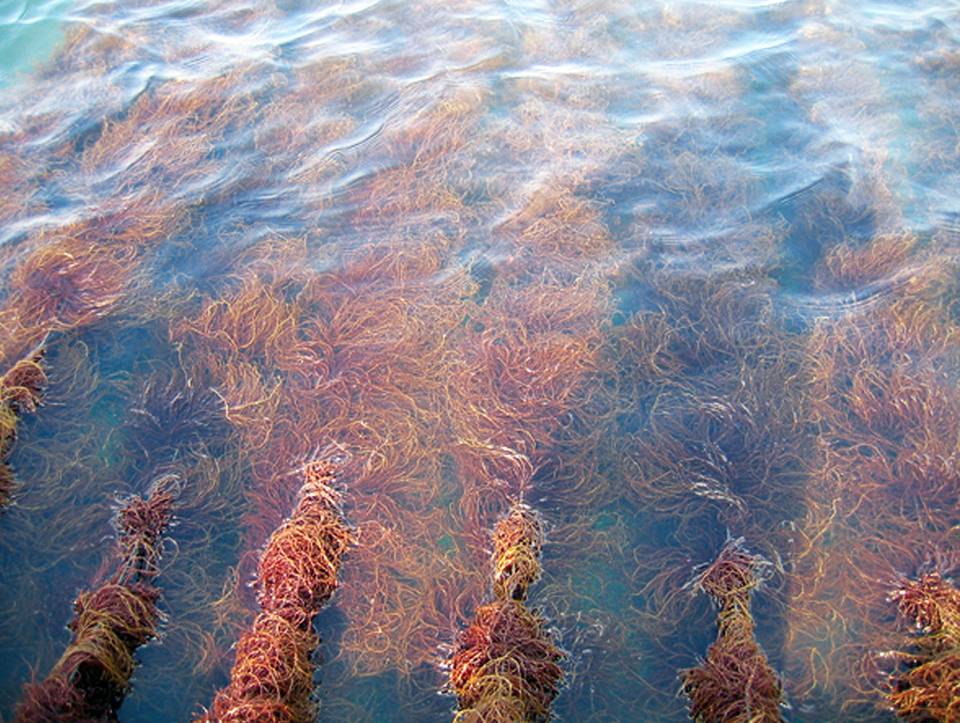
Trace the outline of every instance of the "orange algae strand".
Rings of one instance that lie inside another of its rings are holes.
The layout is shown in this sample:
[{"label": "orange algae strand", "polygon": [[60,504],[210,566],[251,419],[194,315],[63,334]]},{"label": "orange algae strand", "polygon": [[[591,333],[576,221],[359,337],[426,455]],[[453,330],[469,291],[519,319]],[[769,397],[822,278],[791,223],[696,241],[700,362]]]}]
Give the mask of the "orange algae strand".
[{"label": "orange algae strand", "polygon": [[521,504],[516,504],[510,514],[496,525],[494,536],[494,595],[497,600],[525,600],[528,588],[539,579],[541,568],[539,560],[543,541],[543,535],[540,522],[536,514],[531,508]]},{"label": "orange algae strand", "polygon": [[40,405],[47,382],[46,374],[42,365],[44,350],[42,349],[17,362],[0,380],[0,509],[4,508],[10,501],[14,480],[12,471],[6,461],[16,440],[17,422],[24,411],[33,412]]},{"label": "orange algae strand", "polygon": [[9,277],[10,293],[0,308],[0,357],[9,362],[23,355],[25,350],[42,343],[49,332],[86,327],[114,311],[128,296],[135,278],[135,271],[143,260],[145,247],[170,233],[177,224],[175,209],[162,206],[152,210],[132,203],[128,208],[41,232],[32,239],[29,254],[13,267]]},{"label": "orange algae strand", "polygon": [[18,413],[25,411],[34,412],[42,400],[43,391],[47,383],[47,377],[42,365],[45,350],[41,349],[20,361],[0,379],[0,387],[2,391],[0,398],[4,404],[12,408]]},{"label": "orange algae strand", "polygon": [[173,503],[178,490],[178,478],[173,475],[164,475],[154,482],[152,494],[145,500],[137,496],[132,497],[118,513],[117,520],[122,551],[122,563],[116,575],[118,581],[122,583],[151,582],[159,573],[158,565],[161,554],[159,545],[161,534],[170,523]]},{"label": "orange algae strand", "polygon": [[508,516],[497,524],[494,534],[494,601],[477,609],[473,622],[461,637],[450,661],[450,686],[456,694],[460,708],[455,718],[458,723],[499,723],[550,720],[550,703],[556,697],[563,672],[560,663],[564,657],[545,628],[546,621],[523,604],[528,588],[540,575],[539,553],[543,540],[541,521],[534,511],[523,503],[516,503]]},{"label": "orange algae strand", "polygon": [[[475,600],[459,603],[468,590],[479,594],[481,577],[437,547],[438,530],[455,529],[452,513],[435,505],[439,496],[452,493],[442,474],[443,415],[447,386],[448,339],[461,328],[467,279],[459,272],[438,285],[434,276],[443,266],[444,241],[436,238],[418,243],[379,244],[344,253],[342,270],[305,278],[304,265],[289,262],[302,248],[271,239],[257,247],[256,275],[246,276],[228,293],[206,305],[198,318],[175,325],[174,330],[220,394],[245,450],[256,450],[247,529],[251,547],[267,538],[292,505],[285,460],[309,458],[316,439],[336,439],[354,456],[357,475],[351,478],[351,516],[365,543],[355,549],[340,603],[350,622],[340,647],[363,674],[400,667],[405,672],[433,661],[437,644],[451,627],[452,610],[473,610]],[[258,310],[278,323],[259,325]]]},{"label": "orange algae strand", "polygon": [[196,720],[244,723],[250,722],[285,721],[290,723],[314,721],[316,712],[312,698],[314,669],[310,658],[321,640],[311,627],[313,618],[338,587],[337,576],[343,555],[354,538],[342,520],[339,495],[334,489],[336,466],[328,460],[306,464],[299,501],[290,518],[271,535],[258,565],[259,602],[262,611],[255,620],[252,629],[242,636],[236,647],[236,656],[229,685],[217,694],[212,710]]},{"label": "orange algae strand", "polygon": [[516,723],[524,721],[546,721],[550,719],[550,705],[557,694],[562,672],[560,665],[563,655],[553,643],[542,618],[517,601],[499,600],[478,608],[474,621],[462,637],[452,660],[451,685],[456,692],[460,707],[455,719],[458,723]]},{"label": "orange algae strand", "polygon": [[18,723],[64,723],[97,720],[115,720],[117,710],[131,687],[130,682],[137,665],[134,653],[138,647],[156,637],[160,614],[157,605],[161,593],[151,584],[156,575],[160,552],[160,537],[170,522],[176,487],[175,478],[166,475],[156,481],[148,498],[132,497],[119,512],[117,522],[123,554],[119,569],[111,578],[94,590],[80,594],[74,604],[75,614],[68,626],[73,633],[73,639],[44,682],[27,684],[16,714]]},{"label": "orange algae strand", "polygon": [[[960,432],[960,395],[949,377],[958,364],[958,327],[951,309],[956,263],[952,256],[916,243],[909,233],[884,234],[859,247],[842,243],[827,254],[819,267],[818,287],[831,290],[854,288],[858,295],[837,319],[819,319],[808,337],[804,376],[808,379],[805,414],[816,427],[816,462],[805,485],[805,514],[798,522],[797,547],[792,574],[796,584],[787,614],[791,650],[815,649],[785,662],[794,696],[832,696],[844,699],[849,716],[852,706],[884,704],[874,651],[896,646],[884,581],[895,570],[922,569],[925,554],[955,546],[955,510],[959,501],[955,461]],[[903,272],[895,273],[888,260],[892,255]]]},{"label": "orange algae strand", "polygon": [[696,586],[711,595],[721,607],[718,616],[719,630],[717,640],[709,647],[706,659],[699,666],[682,672],[683,691],[691,699],[690,716],[699,723],[762,723],[782,720],[779,710],[783,697],[780,681],[754,638],[754,623],[749,610],[752,592],[759,582],[756,572],[760,560],[743,550],[740,539],[727,544],[718,557],[696,580]]},{"label": "orange algae strand", "polygon": [[923,574],[918,581],[904,580],[891,596],[891,600],[896,602],[902,618],[908,620],[920,629],[920,635],[913,640],[913,650],[909,653],[898,653],[897,657],[907,669],[895,673],[890,680],[891,690],[887,698],[898,714],[907,721],[938,721],[942,723],[955,723],[960,720],[960,699],[956,694],[960,681],[960,592],[937,572]]}]

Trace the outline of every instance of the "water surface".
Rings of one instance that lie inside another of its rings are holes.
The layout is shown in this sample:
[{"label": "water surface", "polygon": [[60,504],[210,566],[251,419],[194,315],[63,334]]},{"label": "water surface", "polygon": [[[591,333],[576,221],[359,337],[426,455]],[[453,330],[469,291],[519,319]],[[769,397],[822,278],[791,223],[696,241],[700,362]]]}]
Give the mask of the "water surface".
[{"label": "water surface", "polygon": [[44,407],[24,418],[11,462],[19,483],[0,524],[0,716],[11,720],[22,683],[46,674],[67,642],[72,599],[115,565],[110,519],[120,500],[169,470],[181,476],[184,490],[162,563],[164,634],[146,649],[121,721],[190,720],[227,681],[234,642],[254,615],[256,551],[294,504],[298,468],[331,441],[349,450],[355,463],[343,481],[347,517],[360,533],[332,605],[321,614],[320,720],[413,721],[453,719],[441,665],[476,606],[489,598],[489,531],[515,498],[528,500],[548,521],[543,580],[530,592],[568,654],[566,685],[554,707],[558,719],[581,721],[687,720],[677,673],[700,662],[716,633],[714,608],[689,583],[731,536],[770,562],[768,578],[752,599],[758,639],[784,680],[790,721],[886,721],[890,650],[909,650],[909,628],[888,598],[898,578],[936,569],[951,575],[958,546],[958,280],[960,12],[949,2],[348,2],[11,2],[0,7],[0,349],[5,369],[43,342],[51,381]]}]

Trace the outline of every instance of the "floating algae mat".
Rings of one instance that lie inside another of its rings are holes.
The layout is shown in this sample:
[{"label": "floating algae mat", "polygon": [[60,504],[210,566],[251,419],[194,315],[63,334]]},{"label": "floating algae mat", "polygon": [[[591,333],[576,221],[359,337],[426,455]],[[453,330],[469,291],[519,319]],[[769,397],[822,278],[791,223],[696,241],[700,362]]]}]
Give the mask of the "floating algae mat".
[{"label": "floating algae mat", "polygon": [[365,2],[336,4],[214,1],[48,4],[5,16],[8,48],[35,22],[55,23],[63,41],[6,82],[0,107],[0,719],[377,721],[832,721],[960,720],[952,691],[960,677],[960,14],[952,3],[824,2]]}]

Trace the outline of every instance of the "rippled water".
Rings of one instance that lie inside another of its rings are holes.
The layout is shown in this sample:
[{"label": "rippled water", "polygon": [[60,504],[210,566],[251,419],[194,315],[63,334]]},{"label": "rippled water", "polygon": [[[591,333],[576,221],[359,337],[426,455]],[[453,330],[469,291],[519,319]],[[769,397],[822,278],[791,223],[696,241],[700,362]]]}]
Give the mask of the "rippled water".
[{"label": "rippled water", "polygon": [[[954,571],[960,524],[960,342],[957,302],[960,195],[960,11],[952,2],[343,2],[66,2],[0,4],[0,352],[5,370],[42,342],[51,382],[44,407],[24,417],[10,461],[19,484],[0,529],[0,719],[11,720],[22,683],[46,674],[66,644],[72,599],[115,565],[110,518],[120,499],[169,469],[183,478],[178,520],[164,545],[162,639],[145,648],[121,721],[191,720],[228,680],[234,642],[253,616],[256,552],[297,496],[297,469],[330,440],[348,449],[356,464],[344,481],[346,514],[361,536],[344,565],[341,588],[315,624],[324,639],[319,673],[320,720],[400,721],[453,719],[441,663],[488,590],[489,529],[520,494],[542,513],[548,525],[543,580],[530,592],[568,654],[556,718],[571,721],[679,721],[688,718],[677,673],[698,664],[716,634],[715,609],[690,582],[731,536],[768,561],[768,577],[752,598],[757,638],[784,680],[788,721],[894,721],[886,700],[893,650],[909,650],[911,627],[888,598],[901,576]],[[513,465],[522,457],[536,470],[528,480]]]}]

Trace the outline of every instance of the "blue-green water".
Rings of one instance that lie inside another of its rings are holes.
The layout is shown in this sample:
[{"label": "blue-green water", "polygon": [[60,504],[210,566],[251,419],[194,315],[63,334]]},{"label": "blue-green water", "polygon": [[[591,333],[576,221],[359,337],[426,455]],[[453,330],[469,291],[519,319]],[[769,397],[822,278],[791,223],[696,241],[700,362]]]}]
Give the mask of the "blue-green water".
[{"label": "blue-green water", "polygon": [[0,27],[2,31],[2,44],[0,48],[0,86],[4,87],[16,82],[29,73],[38,65],[48,60],[57,45],[62,42],[65,14],[74,4],[65,0],[49,0],[45,2],[32,2],[28,0],[11,0],[0,5]]},{"label": "blue-green water", "polygon": [[45,676],[70,638],[66,626],[77,591],[107,577],[116,561],[110,518],[120,499],[171,468],[184,478],[177,523],[164,546],[162,637],[145,648],[121,721],[191,720],[228,680],[234,642],[253,616],[256,552],[293,503],[301,464],[329,441],[346,447],[358,464],[344,479],[346,515],[360,534],[332,603],[315,622],[324,641],[317,677],[321,721],[450,721],[456,701],[444,693],[443,661],[488,589],[488,529],[520,493],[548,522],[543,579],[530,593],[569,656],[555,716],[566,721],[680,721],[688,718],[677,672],[698,664],[716,633],[712,604],[689,583],[731,536],[770,561],[772,573],[753,600],[757,636],[784,682],[789,721],[889,721],[890,650],[909,650],[911,628],[888,599],[899,578],[934,568],[952,575],[960,546],[960,413],[957,297],[960,196],[960,11],[953,2],[362,2],[329,4],[208,1],[0,4],[0,344],[5,369],[45,339],[50,380],[45,406],[24,417],[11,458],[18,484],[12,506],[0,515],[0,720],[11,720],[22,683]]}]

